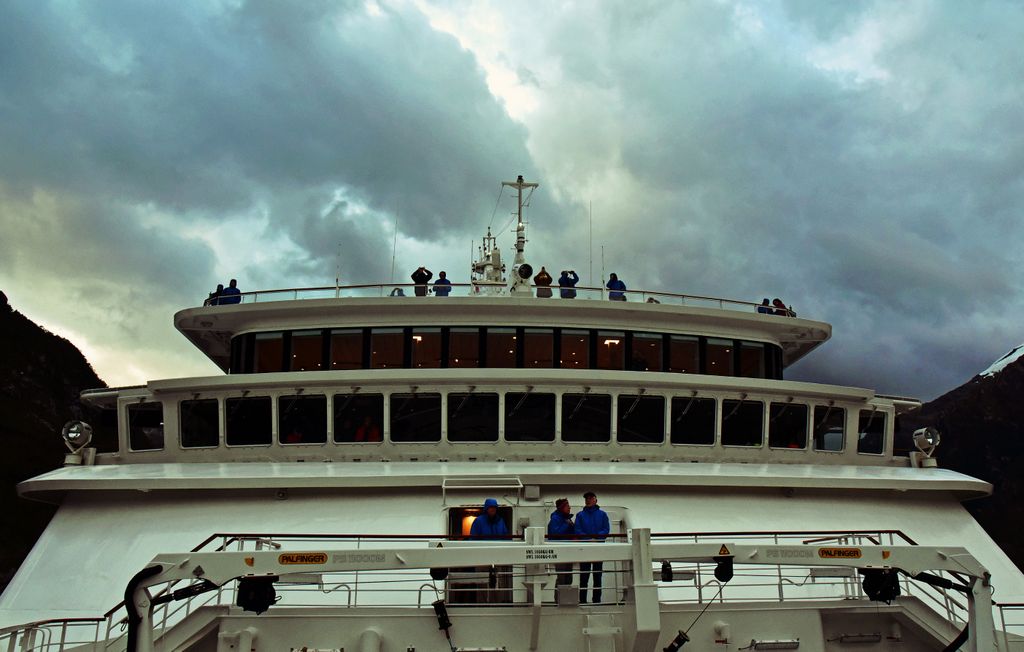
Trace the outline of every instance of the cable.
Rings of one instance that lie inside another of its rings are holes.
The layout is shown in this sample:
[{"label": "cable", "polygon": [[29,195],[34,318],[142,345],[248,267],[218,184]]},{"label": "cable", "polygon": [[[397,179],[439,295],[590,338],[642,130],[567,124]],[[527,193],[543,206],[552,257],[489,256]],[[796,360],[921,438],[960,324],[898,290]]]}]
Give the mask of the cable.
[{"label": "cable", "polygon": [[726,584],[721,584],[717,593],[704,607],[688,628],[683,632],[687,634],[697,622],[711,605],[721,594]]},{"label": "cable", "polygon": [[496,214],[497,209],[500,203],[500,200],[502,196],[504,188],[504,184],[501,184],[499,190],[499,194],[496,201],[488,227],[489,229],[493,224],[493,220]]}]

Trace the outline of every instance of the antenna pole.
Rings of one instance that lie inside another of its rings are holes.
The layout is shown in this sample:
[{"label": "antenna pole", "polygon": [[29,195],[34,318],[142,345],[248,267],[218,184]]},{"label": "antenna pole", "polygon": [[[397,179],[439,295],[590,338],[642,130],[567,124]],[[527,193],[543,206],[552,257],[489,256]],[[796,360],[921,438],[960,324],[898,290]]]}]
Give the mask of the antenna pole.
[{"label": "antenna pole", "polygon": [[589,203],[589,225],[590,229],[589,238],[589,272],[588,285],[593,286],[593,224],[592,199]]},{"label": "antenna pole", "polygon": [[342,243],[338,242],[338,247],[336,265],[336,298],[340,298],[340,278],[341,256]]},{"label": "antenna pole", "polygon": [[523,221],[523,188],[536,188],[540,184],[533,182],[525,182],[522,175],[518,175],[516,182],[502,182],[503,187],[507,186],[517,189],[517,206],[516,253],[514,262],[515,266],[524,263],[525,259],[523,254],[525,246],[525,225]]},{"label": "antenna pole", "polygon": [[[601,247],[601,282],[603,287],[605,284],[605,273],[604,250],[604,244]],[[605,290],[602,288],[602,295],[605,295]]]},{"label": "antenna pole", "polygon": [[[391,268],[390,284],[394,284],[395,265],[397,245],[397,232],[399,220],[398,212],[396,210],[395,222],[393,236],[393,254]],[[383,292],[382,288],[381,292]]]}]

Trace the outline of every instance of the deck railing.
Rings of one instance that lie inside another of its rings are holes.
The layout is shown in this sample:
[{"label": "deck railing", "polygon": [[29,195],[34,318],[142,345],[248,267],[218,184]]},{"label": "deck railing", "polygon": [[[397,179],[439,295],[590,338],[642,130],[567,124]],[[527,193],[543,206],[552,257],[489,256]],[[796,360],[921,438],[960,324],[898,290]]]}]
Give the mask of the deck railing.
[{"label": "deck railing", "polygon": [[[411,283],[392,284],[366,284],[339,286],[306,287],[250,291],[238,294],[207,299],[203,305],[226,305],[310,299],[355,298],[370,298],[387,297],[402,300],[443,300],[448,297],[495,296],[487,291],[490,287],[504,291],[505,285],[454,283],[449,286],[450,292],[445,296],[434,294],[432,285],[424,288]],[[759,307],[768,310],[771,315],[796,316],[794,312],[761,305],[760,303],[716,297],[645,290],[632,290],[616,291],[601,287],[580,286],[563,288],[554,284],[553,286],[531,286],[531,292],[516,296],[546,300],[572,301],[586,300],[614,301],[613,295],[622,296],[618,301],[673,305],[730,310],[745,312],[758,312]],[[417,297],[417,289],[425,294]]]},{"label": "deck railing", "polygon": [[[453,569],[445,580],[433,580],[422,569],[299,574],[284,577],[274,585],[281,600],[274,610],[304,607],[347,609],[361,606],[423,608],[442,596],[452,608],[463,604],[528,605],[520,582],[528,577],[524,566],[500,566],[487,568]],[[666,581],[661,560],[653,560],[660,601],[667,604],[748,603],[806,603],[825,600],[867,601],[858,574],[854,568],[780,565],[745,565],[737,558],[733,580],[723,584],[714,577],[714,563],[671,563],[671,581]],[[121,651],[125,646],[126,611],[122,602],[101,617],[45,620],[0,631],[0,652],[59,652],[74,648]],[[192,551],[306,550],[329,545],[331,550],[369,550],[385,548],[429,546],[448,537],[433,535],[370,535],[218,533],[207,538]],[[917,545],[899,530],[853,531],[829,531],[657,533],[651,535],[656,542],[810,545],[833,544],[837,546]],[[176,602],[159,603],[152,614],[155,641],[191,615],[205,609],[202,622],[227,612],[236,602],[237,582],[230,582],[219,589]],[[967,600],[960,594],[902,577],[900,581],[902,595],[915,597],[947,622],[945,633],[951,640],[967,622]],[[997,604],[999,636],[1005,650],[1024,649],[1024,604]],[[629,570],[625,562],[604,564],[604,603],[623,603]],[[154,601],[183,584],[169,583],[153,593]],[[549,584],[543,602],[554,605],[554,592]],[[961,583],[963,578],[947,575],[954,582]]]}]

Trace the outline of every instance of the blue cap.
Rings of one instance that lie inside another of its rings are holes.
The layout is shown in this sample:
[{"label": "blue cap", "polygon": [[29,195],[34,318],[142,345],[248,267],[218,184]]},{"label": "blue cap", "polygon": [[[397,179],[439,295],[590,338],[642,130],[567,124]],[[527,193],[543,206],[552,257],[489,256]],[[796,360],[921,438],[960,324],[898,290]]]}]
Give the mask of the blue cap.
[{"label": "blue cap", "polygon": [[498,502],[495,498],[489,498],[484,501],[484,505],[483,505],[485,509],[489,507],[498,507]]}]

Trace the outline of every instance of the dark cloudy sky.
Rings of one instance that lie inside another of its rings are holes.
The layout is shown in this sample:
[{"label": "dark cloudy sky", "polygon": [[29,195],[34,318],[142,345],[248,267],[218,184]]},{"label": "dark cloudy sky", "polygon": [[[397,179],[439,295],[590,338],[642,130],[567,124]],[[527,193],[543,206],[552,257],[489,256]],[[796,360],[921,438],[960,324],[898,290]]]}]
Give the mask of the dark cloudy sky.
[{"label": "dark cloudy sky", "polygon": [[[0,283],[16,308],[76,343],[112,385],[215,371],[170,325],[173,311],[200,301],[218,283],[237,276],[243,289],[333,284],[340,244],[342,283],[390,281],[394,220],[400,276],[422,262],[465,282],[471,243],[491,220],[499,181],[521,173],[543,184],[531,204],[531,260],[555,268],[588,269],[588,204],[593,203],[595,248],[604,245],[606,266],[635,287],[746,299],[781,296],[803,315],[834,323],[834,339],[788,375],[930,398],[965,381],[1024,338],[1021,267],[1024,148],[1024,8],[1017,2],[821,2],[817,0],[652,2],[439,3],[421,0],[280,3],[238,0],[96,2],[12,0],[0,4]],[[503,223],[512,205],[503,201],[495,223]]]}]

